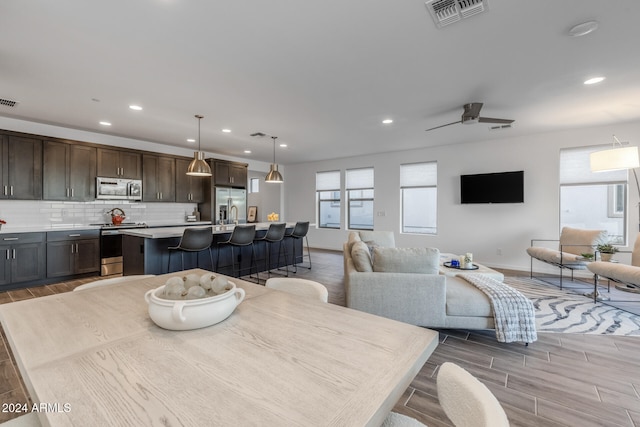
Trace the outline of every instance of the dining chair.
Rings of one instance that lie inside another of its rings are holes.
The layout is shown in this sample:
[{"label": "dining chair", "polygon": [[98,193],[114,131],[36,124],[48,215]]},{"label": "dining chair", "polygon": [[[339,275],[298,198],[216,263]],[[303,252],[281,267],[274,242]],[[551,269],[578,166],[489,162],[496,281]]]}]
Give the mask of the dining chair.
[{"label": "dining chair", "polygon": [[199,228],[187,227],[184,231],[180,241],[177,246],[167,248],[169,251],[167,273],[171,272],[170,265],[172,253],[178,251],[181,253],[182,266],[181,270],[184,270],[184,252],[200,252],[206,250],[210,251],[209,252],[211,267],[213,270],[213,259],[211,249],[211,244],[213,240],[213,234],[212,227]]},{"label": "dining chair", "polygon": [[[307,221],[305,222],[297,222],[291,232],[285,234],[285,237],[296,239],[305,239],[302,243],[301,258],[302,258],[301,262],[304,262],[304,243],[306,242],[307,251],[307,255],[309,262],[309,266],[304,268],[312,269],[312,267],[308,239],[309,222]],[[294,240],[293,249],[292,264],[294,267],[294,273],[297,273],[296,252],[296,246]]]},{"label": "dining chair", "polygon": [[129,276],[121,276],[104,279],[98,280],[77,286],[73,291],[78,291],[98,287],[111,285],[130,281],[143,279],[153,277],[156,275],[131,275]]},{"label": "dining chair", "polygon": [[36,412],[30,412],[25,414],[7,421],[0,423],[0,427],[40,427],[41,425]]},{"label": "dining chair", "polygon": [[323,302],[328,302],[328,292],[326,287],[317,282],[305,279],[281,277],[283,278],[270,278],[265,282],[265,287],[282,291],[304,297],[310,297],[318,299]]},{"label": "dining chair", "polygon": [[509,421],[501,405],[488,388],[468,372],[456,364],[449,362],[445,362],[440,366],[437,376],[437,392],[440,405],[453,424],[457,427],[509,427]]}]

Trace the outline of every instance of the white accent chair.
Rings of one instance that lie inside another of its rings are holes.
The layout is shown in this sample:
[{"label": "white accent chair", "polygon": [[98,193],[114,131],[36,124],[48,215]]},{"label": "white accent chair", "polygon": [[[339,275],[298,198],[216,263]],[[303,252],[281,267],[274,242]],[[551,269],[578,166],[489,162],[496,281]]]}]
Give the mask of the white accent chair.
[{"label": "white accent chair", "polygon": [[309,297],[318,299],[323,302],[328,302],[328,292],[325,286],[317,282],[309,280],[296,278],[269,278],[264,285],[268,288],[274,289],[305,297]]},{"label": "white accent chair", "polygon": [[594,303],[597,299],[597,289],[599,278],[603,278],[615,282],[619,284],[618,288],[623,290],[640,293],[640,232],[635,242],[631,258],[631,265],[601,261],[592,262],[587,267],[594,275]]},{"label": "white accent chair", "polygon": [[106,286],[125,282],[153,277],[156,275],[131,275],[129,276],[122,276],[105,279],[98,280],[78,286],[72,290],[74,291],[78,291],[102,286]]},{"label": "white accent chair", "polygon": [[2,423],[0,423],[0,427],[40,427],[41,425],[38,417],[36,412],[30,412]]},{"label": "white accent chair", "polygon": [[498,401],[488,388],[467,371],[455,364],[446,361],[440,366],[437,377],[437,391],[440,404],[446,414],[456,427],[509,427],[509,422],[504,410]]},{"label": "white accent chair", "polygon": [[[607,241],[607,234],[606,230],[591,230],[579,229],[568,227],[563,227],[559,240],[543,239],[532,239],[530,248],[525,249],[531,258],[531,264],[530,277],[533,278],[533,259],[558,267],[560,270],[560,289],[562,289],[563,281],[563,270],[567,269],[571,271],[571,280],[573,280],[575,270],[586,270],[590,260],[582,254],[590,254],[595,256],[595,251],[597,244]],[[553,249],[541,246],[541,242],[559,242],[559,249]]]}]

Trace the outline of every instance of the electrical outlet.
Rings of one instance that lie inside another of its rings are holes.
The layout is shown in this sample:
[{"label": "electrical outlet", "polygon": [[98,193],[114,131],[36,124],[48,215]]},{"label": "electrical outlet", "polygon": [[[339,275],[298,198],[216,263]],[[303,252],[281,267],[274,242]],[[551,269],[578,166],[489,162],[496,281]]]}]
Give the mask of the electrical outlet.
[{"label": "electrical outlet", "polygon": [[497,248],[496,251],[496,255],[501,256],[502,256],[502,250],[501,248]]},{"label": "electrical outlet", "polygon": [[384,211],[378,211],[377,214],[378,217],[384,217],[386,216],[386,212]]}]

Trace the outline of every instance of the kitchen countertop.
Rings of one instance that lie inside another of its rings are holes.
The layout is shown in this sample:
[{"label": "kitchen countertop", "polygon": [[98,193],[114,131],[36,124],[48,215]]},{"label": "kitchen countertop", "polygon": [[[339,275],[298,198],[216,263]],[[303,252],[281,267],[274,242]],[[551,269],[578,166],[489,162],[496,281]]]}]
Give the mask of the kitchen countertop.
[{"label": "kitchen countertop", "polygon": [[[187,226],[178,227],[175,226],[171,227],[138,228],[130,229],[125,229],[121,230],[121,234],[124,234],[143,238],[156,239],[176,237],[181,237],[186,227]],[[234,225],[226,225],[222,226],[218,225],[214,226],[209,223],[205,223],[204,226],[212,226],[213,228],[213,234],[221,234],[233,232]],[[262,223],[242,224],[240,225],[255,225],[257,230],[264,230],[268,229],[271,223],[267,222],[260,222]],[[296,223],[292,222],[293,223],[286,223],[288,227],[294,227]]]},{"label": "kitchen countertop", "polygon": [[[4,224],[0,230],[0,234],[22,233],[58,231],[73,230],[97,230],[101,229],[101,225],[75,224],[32,225],[16,226]],[[190,226],[206,226],[211,225],[211,221],[189,222],[181,222],[183,223],[160,221],[146,223],[148,227],[165,227],[180,227],[182,228]]]}]

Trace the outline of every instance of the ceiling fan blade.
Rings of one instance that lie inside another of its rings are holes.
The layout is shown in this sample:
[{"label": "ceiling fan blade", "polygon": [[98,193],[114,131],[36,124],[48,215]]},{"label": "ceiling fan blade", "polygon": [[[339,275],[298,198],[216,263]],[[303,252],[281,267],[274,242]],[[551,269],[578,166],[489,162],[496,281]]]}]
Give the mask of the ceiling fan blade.
[{"label": "ceiling fan blade", "polygon": [[477,122],[484,123],[507,124],[509,124],[514,122],[514,120],[506,119],[489,118],[485,117],[479,117]]},{"label": "ceiling fan blade", "polygon": [[425,131],[429,131],[437,129],[448,126],[455,124],[458,124],[462,122],[459,120],[454,122],[442,125],[428,129]]},{"label": "ceiling fan blade", "polygon": [[465,117],[475,118],[478,117],[483,106],[483,103],[469,103],[464,105],[464,112],[462,116]]}]

